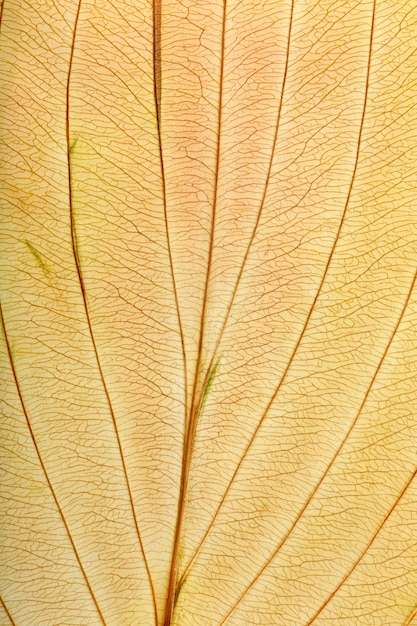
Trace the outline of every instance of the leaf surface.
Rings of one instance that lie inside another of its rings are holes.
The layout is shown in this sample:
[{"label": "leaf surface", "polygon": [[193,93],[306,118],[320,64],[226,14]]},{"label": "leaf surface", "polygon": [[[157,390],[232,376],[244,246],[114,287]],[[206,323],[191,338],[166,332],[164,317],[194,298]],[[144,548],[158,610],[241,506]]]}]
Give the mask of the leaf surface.
[{"label": "leaf surface", "polygon": [[254,0],[77,2],[45,3],[4,0],[1,11],[1,152],[2,506],[1,624],[21,626],[236,626],[254,624],[265,626],[413,626],[417,621],[416,480],[417,160],[416,8],[401,0],[345,1]]}]

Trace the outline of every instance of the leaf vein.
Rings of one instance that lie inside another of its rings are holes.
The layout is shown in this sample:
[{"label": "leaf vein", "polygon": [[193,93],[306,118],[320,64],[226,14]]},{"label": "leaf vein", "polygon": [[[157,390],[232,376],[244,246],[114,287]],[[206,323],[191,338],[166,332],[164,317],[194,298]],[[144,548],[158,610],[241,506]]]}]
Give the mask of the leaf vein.
[{"label": "leaf vein", "polygon": [[12,616],[5,602],[1,596],[0,597],[0,601],[3,608],[12,625],[12,626],[16,626],[16,624],[12,617]]},{"label": "leaf vein", "polygon": [[132,513],[136,532],[143,557],[152,595],[155,624],[158,622],[155,592],[151,575],[143,544],[135,509],[134,502],[119,432],[115,415],[110,396],[105,379],[92,326],[87,300],[87,296],[77,245],[77,237],[74,217],[73,188],[71,158],[70,120],[69,111],[71,79],[75,48],[76,37],[81,8],[82,0],[79,0],[74,25],[73,35],[70,53],[66,90],[66,137],[67,151],[68,185],[70,219],[71,233],[71,244],[85,312],[87,324],[96,362],[104,392],[111,416],[127,488],[130,506]]},{"label": "leaf vein", "polygon": [[[10,365],[16,388],[32,441],[44,475],[65,529],[87,587],[99,615],[102,625],[106,626],[105,621],[92,588],[90,584],[73,539],[71,532],[67,523],[59,502],[40,452],[26,406],[23,397],[13,358],[9,339],[7,331],[1,301],[0,304],[0,318]],[[7,609],[2,601],[6,611],[9,615]]]},{"label": "leaf vein", "polygon": [[205,322],[207,310],[208,294],[213,253],[219,181],[222,128],[223,90],[225,55],[226,22],[227,14],[227,0],[223,0],[223,5],[219,83],[219,89],[217,109],[217,135],[214,180],[213,204],[209,248],[202,307],[200,322],[200,330],[190,409],[184,442],[183,461],[177,522],[169,584],[166,613],[164,626],[170,625],[178,587],[177,582],[177,570],[186,496],[194,439],[198,416],[201,409],[205,387],[212,368],[207,369],[203,382],[203,394],[198,397],[199,374],[202,362]]},{"label": "leaf vein", "polygon": [[[263,208],[271,173],[274,155],[277,142],[283,99],[284,90],[288,71],[290,45],[294,7],[295,0],[292,0],[288,31],[288,43],[286,53],[286,58],[277,117],[275,132],[263,195],[255,224],[252,233],[232,294],[230,302],[226,311],[225,318],[218,337],[208,369],[208,373],[212,371],[216,355],[230,315],[235,297],[238,289],[249,254],[250,249],[255,238],[261,215]],[[179,584],[180,586],[201,548],[217,516],[239,468],[240,464],[234,474],[220,503],[200,543],[196,549],[187,567],[181,577]],[[248,449],[245,449],[245,457]]]}]

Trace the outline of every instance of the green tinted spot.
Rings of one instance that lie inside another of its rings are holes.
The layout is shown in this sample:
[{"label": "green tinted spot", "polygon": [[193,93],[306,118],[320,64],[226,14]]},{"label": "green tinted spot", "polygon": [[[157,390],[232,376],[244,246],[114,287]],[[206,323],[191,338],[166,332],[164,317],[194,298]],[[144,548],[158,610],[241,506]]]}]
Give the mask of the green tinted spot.
[{"label": "green tinted spot", "polygon": [[43,257],[39,251],[37,251],[35,247],[27,240],[25,240],[25,243],[35,259],[39,267],[41,268],[45,275],[49,275],[49,268]]},{"label": "green tinted spot", "polygon": [[214,381],[220,362],[221,357],[219,357],[213,366],[209,374],[204,390],[201,403],[200,414],[201,414],[204,408],[210,389]]},{"label": "green tinted spot", "polygon": [[185,583],[187,579],[187,577],[186,575],[177,589],[175,594],[174,607],[177,602],[178,598]]}]

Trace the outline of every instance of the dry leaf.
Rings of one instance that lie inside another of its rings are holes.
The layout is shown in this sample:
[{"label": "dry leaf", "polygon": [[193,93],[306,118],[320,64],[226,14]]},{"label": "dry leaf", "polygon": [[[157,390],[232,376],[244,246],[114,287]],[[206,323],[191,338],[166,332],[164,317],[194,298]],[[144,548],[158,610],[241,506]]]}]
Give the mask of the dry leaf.
[{"label": "dry leaf", "polygon": [[262,0],[158,0],[78,1],[3,0],[0,38],[1,58],[2,343],[2,626],[417,626],[417,376],[417,207],[417,4],[396,0]]}]

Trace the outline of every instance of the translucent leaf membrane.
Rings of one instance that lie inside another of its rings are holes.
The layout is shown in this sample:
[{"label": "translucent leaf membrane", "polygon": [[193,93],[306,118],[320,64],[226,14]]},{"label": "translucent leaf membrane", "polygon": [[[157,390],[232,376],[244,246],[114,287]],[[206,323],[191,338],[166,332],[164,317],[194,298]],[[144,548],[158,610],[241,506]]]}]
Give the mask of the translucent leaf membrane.
[{"label": "translucent leaf membrane", "polygon": [[2,526],[0,623],[6,626],[247,626],[417,626],[416,484],[417,157],[416,6],[399,0],[309,2],[305,0],[128,1],[70,0],[56,4],[4,0],[1,10],[1,304]]},{"label": "translucent leaf membrane", "polygon": [[289,7],[281,27],[288,40],[279,100],[273,108],[276,139],[270,146],[270,161],[257,202],[252,205],[256,221],[241,264],[239,280],[233,283],[233,298],[223,318],[223,328],[216,354],[221,358],[217,382],[205,409],[205,417],[197,437],[198,451],[191,476],[190,501],[190,523],[187,529],[186,547],[189,559],[203,536],[262,417],[267,410],[296,347],[319,288],[341,222],[355,167],[360,122],[363,114],[366,68],[369,55],[370,7],[330,3],[331,8],[323,18],[323,4],[313,12],[300,5]]}]

